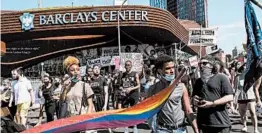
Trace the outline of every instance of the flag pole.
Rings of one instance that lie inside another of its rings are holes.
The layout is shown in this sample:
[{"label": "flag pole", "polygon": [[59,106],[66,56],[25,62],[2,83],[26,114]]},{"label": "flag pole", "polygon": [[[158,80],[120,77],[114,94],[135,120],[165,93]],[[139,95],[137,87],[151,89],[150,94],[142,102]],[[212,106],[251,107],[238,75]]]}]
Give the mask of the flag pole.
[{"label": "flag pole", "polygon": [[261,10],[262,8],[262,3],[257,0],[250,0],[250,1],[260,8]]}]

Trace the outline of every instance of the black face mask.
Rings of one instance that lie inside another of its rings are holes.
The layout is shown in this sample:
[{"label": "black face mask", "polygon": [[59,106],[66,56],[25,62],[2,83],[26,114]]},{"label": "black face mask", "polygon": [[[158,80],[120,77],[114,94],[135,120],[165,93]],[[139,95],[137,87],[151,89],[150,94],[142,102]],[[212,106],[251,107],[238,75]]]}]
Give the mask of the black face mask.
[{"label": "black face mask", "polygon": [[49,82],[45,82],[43,83],[47,86],[50,82],[48,81]]},{"label": "black face mask", "polygon": [[204,80],[208,80],[211,76],[212,78],[213,73],[212,75],[212,68],[206,66],[202,66],[204,67],[201,67],[201,78]]}]

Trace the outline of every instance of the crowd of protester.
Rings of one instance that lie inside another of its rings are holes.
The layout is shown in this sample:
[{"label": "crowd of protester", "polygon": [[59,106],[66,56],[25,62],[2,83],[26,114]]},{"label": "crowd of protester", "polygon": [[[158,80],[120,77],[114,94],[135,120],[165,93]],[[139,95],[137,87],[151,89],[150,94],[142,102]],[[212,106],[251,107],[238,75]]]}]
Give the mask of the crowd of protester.
[{"label": "crowd of protester", "polygon": [[[228,68],[217,58],[210,56],[203,57],[199,61],[198,66],[190,66],[187,61],[176,62],[170,56],[163,54],[152,60],[145,61],[143,65],[143,70],[139,72],[132,70],[132,61],[125,61],[125,71],[116,70],[102,75],[100,66],[87,67],[85,76],[81,78],[80,71],[79,61],[76,57],[70,56],[65,59],[63,63],[67,74],[61,77],[53,77],[48,74],[44,74],[41,78],[42,84],[36,97],[29,79],[24,76],[21,68],[16,69],[11,72],[13,78],[3,80],[1,84],[1,107],[8,107],[11,114],[15,122],[22,125],[27,126],[28,112],[30,107],[34,105],[36,98],[43,98],[44,101],[40,104],[39,120],[36,126],[44,123],[42,114],[46,113],[46,123],[59,119],[77,115],[113,109],[118,109],[131,107],[147,98],[152,96],[169,86],[171,82],[175,79],[184,68],[186,71],[179,83],[161,109],[158,113],[146,122],[153,133],[169,133],[186,132],[186,122],[192,125],[194,132],[206,132],[215,133],[224,132],[229,133],[232,125],[229,114],[239,114],[243,125],[242,131],[247,133],[247,123],[248,115],[250,115],[254,128],[253,132],[258,133],[258,123],[256,107],[262,107],[259,92],[261,77],[247,92],[243,91],[245,71],[245,65],[237,61],[232,62]],[[138,132],[137,126],[133,126],[133,133]],[[126,127],[124,132],[129,132],[128,127]],[[108,132],[113,132],[110,128]],[[91,133],[96,131],[87,131]]]}]

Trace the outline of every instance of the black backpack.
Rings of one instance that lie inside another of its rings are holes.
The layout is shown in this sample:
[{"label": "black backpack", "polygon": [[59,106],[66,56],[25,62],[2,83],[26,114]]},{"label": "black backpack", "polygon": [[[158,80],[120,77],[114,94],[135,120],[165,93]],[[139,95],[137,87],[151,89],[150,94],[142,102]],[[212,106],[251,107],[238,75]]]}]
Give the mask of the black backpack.
[{"label": "black backpack", "polygon": [[5,108],[1,108],[1,133],[18,133],[23,131],[26,130],[25,126],[18,124],[14,122],[12,117],[7,107],[3,107]]}]

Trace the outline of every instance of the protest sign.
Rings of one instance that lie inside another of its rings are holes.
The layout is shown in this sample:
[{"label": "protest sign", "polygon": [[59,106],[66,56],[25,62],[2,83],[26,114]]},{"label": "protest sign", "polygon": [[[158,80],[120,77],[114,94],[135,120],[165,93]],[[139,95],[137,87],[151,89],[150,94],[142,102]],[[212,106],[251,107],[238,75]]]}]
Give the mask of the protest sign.
[{"label": "protest sign", "polygon": [[217,44],[217,28],[190,28],[189,31],[189,39],[188,46],[192,46],[197,45],[195,46],[201,45],[208,46],[212,46]]},{"label": "protest sign", "polygon": [[111,56],[108,56],[104,57],[100,57],[100,61],[101,63],[99,64],[103,67],[106,66],[110,66],[111,60]]},{"label": "protest sign", "polygon": [[120,58],[121,56],[120,63],[120,71],[126,72],[125,71],[125,62],[129,60],[132,62],[132,71],[139,72],[141,72],[143,67],[142,62],[143,64],[143,57],[141,53],[121,53]]}]

